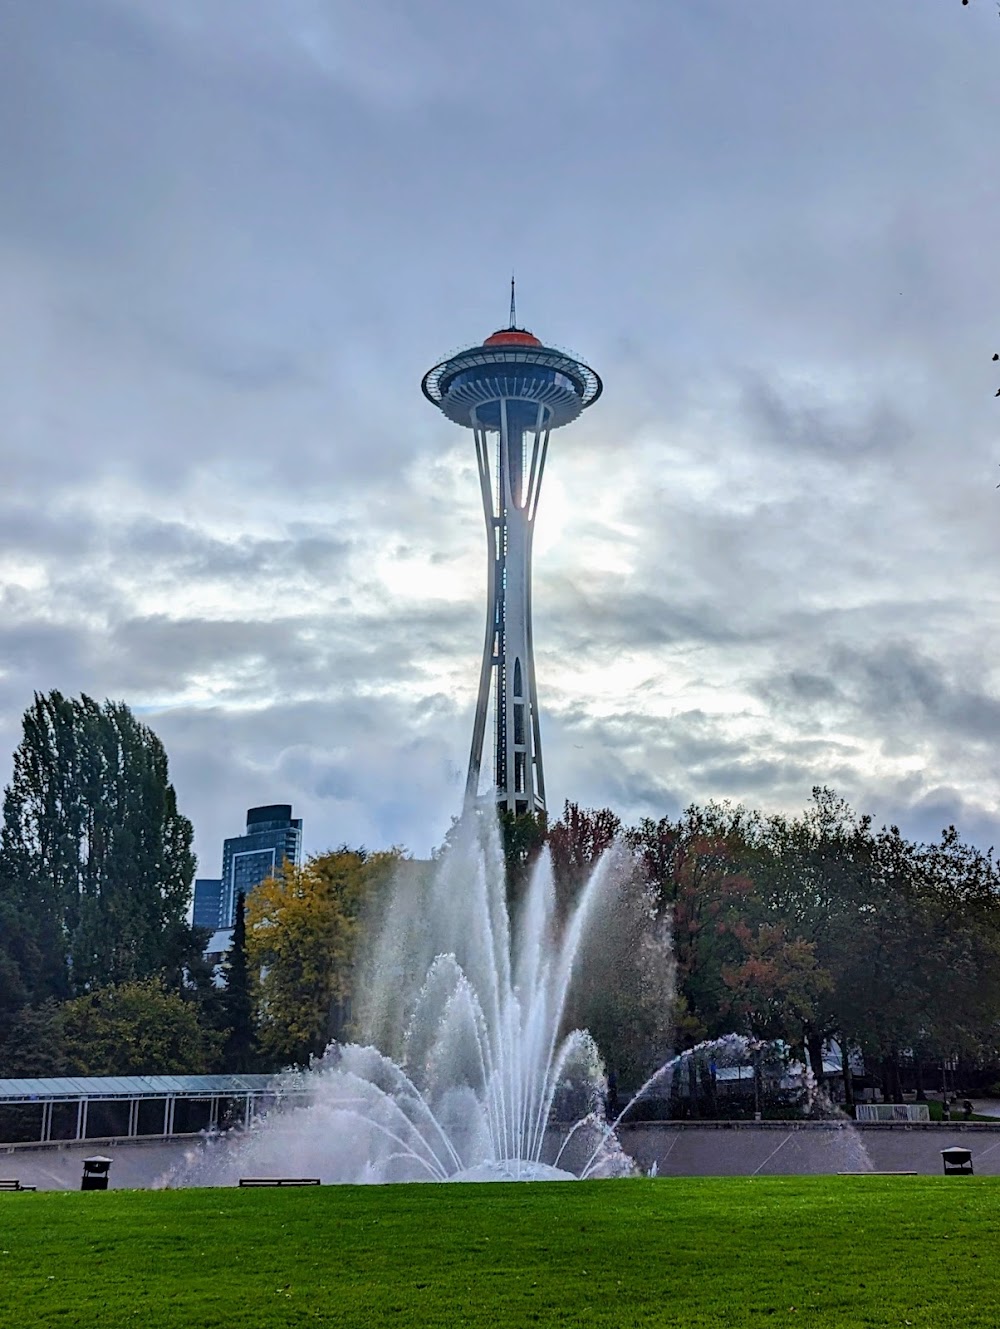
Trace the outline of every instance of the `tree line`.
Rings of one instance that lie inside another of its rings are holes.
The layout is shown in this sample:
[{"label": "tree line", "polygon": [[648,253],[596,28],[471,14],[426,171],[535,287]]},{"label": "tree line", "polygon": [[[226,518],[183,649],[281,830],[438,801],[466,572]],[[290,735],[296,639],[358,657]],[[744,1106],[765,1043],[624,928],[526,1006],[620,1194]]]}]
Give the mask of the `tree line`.
[{"label": "tree line", "polygon": [[[551,825],[535,817],[501,818],[513,907],[539,854],[549,852],[561,907],[567,911],[601,855],[616,844],[625,848],[617,923],[598,929],[581,958],[569,1018],[590,1028],[623,1086],[637,1084],[670,1053],[735,1031],[797,1051],[821,1074],[823,1048],[834,1039],[843,1051],[846,1093],[851,1097],[851,1050],[858,1052],[888,1098],[898,1099],[902,1080],[936,1086],[942,1064],[978,1069],[987,1079],[1000,1061],[1000,863],[947,828],[935,843],[919,843],[858,813],[823,787],[799,816],[771,815],[721,802],[626,826],[612,809],[587,810],[569,802]],[[211,973],[201,953],[208,936],[187,923],[194,868],[191,823],[178,811],[162,744],[124,705],[50,693],[29,707],[4,802],[0,872],[0,1075],[247,1071],[306,1064],[333,1039],[354,1036],[365,994],[362,958],[392,881],[431,870],[396,849],[376,854],[345,846],[278,873],[239,904],[233,943],[221,973]]]},{"label": "tree line", "polygon": [[[633,935],[625,967],[616,956],[574,1012],[597,1036],[603,1051],[625,1082],[635,1086],[671,1052],[735,1032],[760,1042],[779,1042],[822,1077],[824,1047],[839,1046],[846,1101],[853,1104],[852,1066],[862,1060],[867,1077],[891,1100],[900,1101],[904,1079],[919,1092],[940,1085],[944,1069],[986,1085],[1000,1076],[1000,859],[964,841],[952,826],[931,844],[906,838],[896,826],[877,827],[828,788],[815,787],[808,807],[799,816],[771,815],[726,802],[690,807],[679,817],[648,818],[627,826],[612,809],[586,810],[570,802],[551,827],[528,816],[504,820],[511,880],[523,879],[544,845],[551,855],[558,892],[573,899],[599,858],[617,841],[629,847],[648,902],[644,928],[650,947]],[[666,929],[672,940],[668,952],[655,942]]]}]

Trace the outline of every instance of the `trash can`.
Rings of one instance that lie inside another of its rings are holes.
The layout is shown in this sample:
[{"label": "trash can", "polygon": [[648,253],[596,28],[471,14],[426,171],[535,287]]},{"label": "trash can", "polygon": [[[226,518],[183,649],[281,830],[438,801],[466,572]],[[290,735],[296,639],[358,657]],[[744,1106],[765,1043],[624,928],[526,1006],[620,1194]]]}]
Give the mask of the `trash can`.
[{"label": "trash can", "polygon": [[84,1160],[81,1187],[81,1191],[108,1189],[109,1177],[109,1170],[112,1160],[104,1156],[93,1156]]},{"label": "trash can", "polygon": [[955,1146],[941,1150],[944,1175],[973,1175],[973,1168],[971,1150]]}]

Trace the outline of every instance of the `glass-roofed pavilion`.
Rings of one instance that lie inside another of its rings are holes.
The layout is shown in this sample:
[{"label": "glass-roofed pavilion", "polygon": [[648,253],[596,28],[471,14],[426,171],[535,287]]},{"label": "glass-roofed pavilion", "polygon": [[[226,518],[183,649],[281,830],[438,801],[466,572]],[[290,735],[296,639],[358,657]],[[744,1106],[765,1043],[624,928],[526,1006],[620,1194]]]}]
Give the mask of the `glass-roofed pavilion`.
[{"label": "glass-roofed pavilion", "polygon": [[241,1122],[248,1124],[266,1107],[294,1095],[294,1087],[269,1075],[227,1075],[181,1076],[161,1075],[117,1077],[70,1077],[35,1079],[0,1079],[0,1144],[54,1143],[168,1138],[224,1129]]}]

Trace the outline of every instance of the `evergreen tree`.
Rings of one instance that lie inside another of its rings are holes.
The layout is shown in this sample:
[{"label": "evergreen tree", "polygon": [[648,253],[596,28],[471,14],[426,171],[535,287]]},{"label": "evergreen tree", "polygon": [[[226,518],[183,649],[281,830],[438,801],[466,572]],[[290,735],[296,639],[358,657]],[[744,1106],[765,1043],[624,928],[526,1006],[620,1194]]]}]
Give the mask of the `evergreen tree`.
[{"label": "evergreen tree", "polygon": [[237,898],[232,942],[224,966],[226,984],[220,1000],[224,1016],[223,1024],[226,1040],[223,1052],[223,1070],[230,1073],[244,1073],[252,1070],[256,1060],[256,1037],[253,996],[246,944],[245,895],[241,891]]}]

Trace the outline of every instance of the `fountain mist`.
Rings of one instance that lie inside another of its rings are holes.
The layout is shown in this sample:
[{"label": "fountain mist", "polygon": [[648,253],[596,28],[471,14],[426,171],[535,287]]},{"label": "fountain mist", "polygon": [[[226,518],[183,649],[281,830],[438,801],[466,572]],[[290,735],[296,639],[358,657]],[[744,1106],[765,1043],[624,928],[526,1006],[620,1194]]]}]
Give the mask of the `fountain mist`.
[{"label": "fountain mist", "polygon": [[[204,1153],[193,1167],[202,1182],[219,1182],[241,1173],[293,1172],[333,1182],[566,1178],[627,1175],[635,1168],[618,1143],[615,1128],[638,1097],[670,1082],[678,1067],[699,1051],[675,1058],[656,1072],[614,1122],[605,1122],[607,1085],[602,1057],[588,1031],[564,1031],[573,979],[615,930],[615,917],[635,907],[633,862],[622,852],[610,851],[596,865],[570,913],[560,924],[551,864],[547,852],[538,861],[512,927],[500,834],[493,816],[470,815],[457,825],[448,851],[428,874],[403,862],[362,983],[364,998],[358,1017],[367,1041],[332,1048],[307,1072],[285,1076],[286,1103],[238,1141]],[[746,1041],[733,1037],[713,1046],[717,1058],[741,1055]],[[672,962],[666,945],[654,961],[672,982]]]}]

